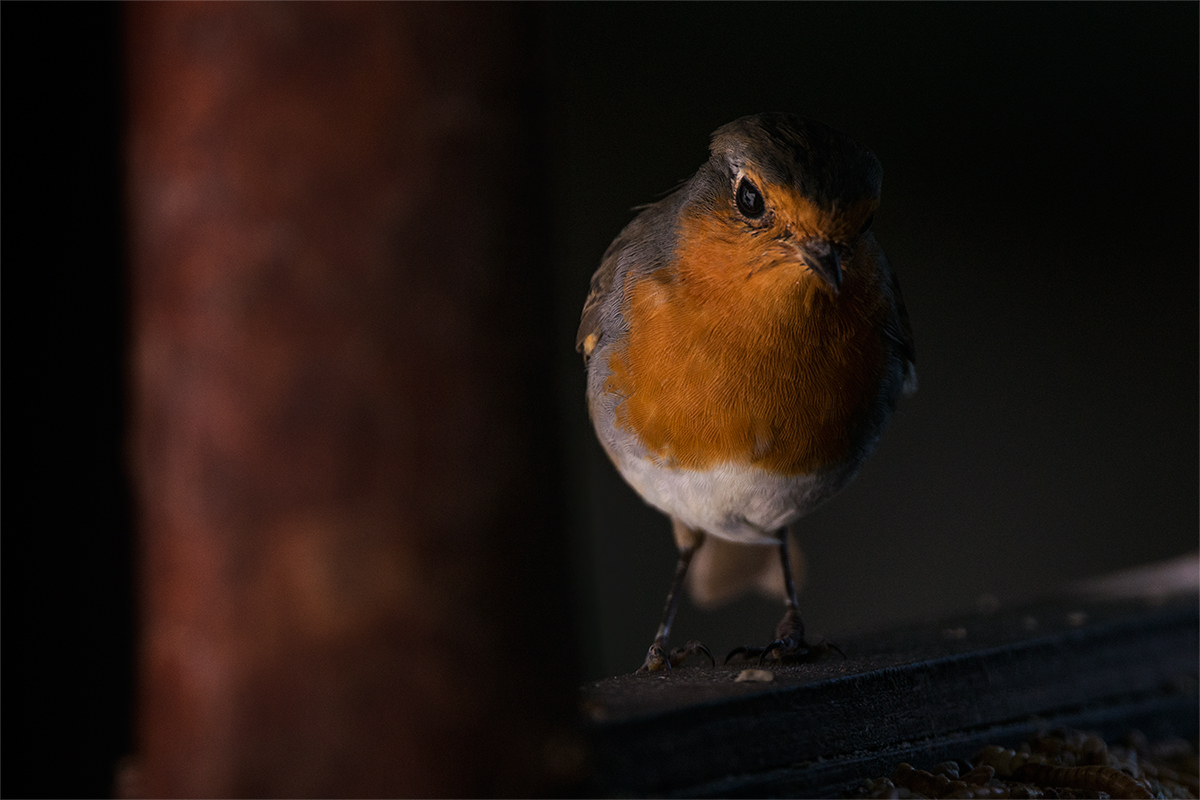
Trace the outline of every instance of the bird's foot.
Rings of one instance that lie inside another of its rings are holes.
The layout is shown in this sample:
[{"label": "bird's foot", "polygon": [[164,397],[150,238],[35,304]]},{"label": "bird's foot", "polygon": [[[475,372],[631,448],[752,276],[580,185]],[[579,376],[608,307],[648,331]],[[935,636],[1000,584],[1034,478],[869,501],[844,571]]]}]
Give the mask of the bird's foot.
[{"label": "bird's foot", "polygon": [[655,672],[680,666],[686,659],[688,655],[702,654],[708,658],[711,665],[715,667],[715,659],[710,650],[700,642],[694,640],[687,642],[684,646],[675,648],[668,654],[660,643],[656,642],[650,646],[645,661],[636,672]]},{"label": "bird's foot", "polygon": [[781,664],[807,663],[817,661],[832,651],[836,651],[845,659],[845,654],[836,644],[824,640],[814,643],[810,643],[803,639],[776,639],[765,647],[742,646],[734,649],[724,658],[726,664],[736,657],[746,661],[756,661],[761,666],[771,659]]},{"label": "bird's foot", "polygon": [[759,665],[765,664],[769,658],[781,664],[806,663],[818,660],[833,650],[846,659],[844,652],[835,644],[823,639],[815,643],[807,642],[804,633],[804,626],[797,611],[790,608],[775,630],[775,640],[764,647],[743,646],[734,649],[726,656],[724,664],[736,657],[746,661],[756,660]]}]

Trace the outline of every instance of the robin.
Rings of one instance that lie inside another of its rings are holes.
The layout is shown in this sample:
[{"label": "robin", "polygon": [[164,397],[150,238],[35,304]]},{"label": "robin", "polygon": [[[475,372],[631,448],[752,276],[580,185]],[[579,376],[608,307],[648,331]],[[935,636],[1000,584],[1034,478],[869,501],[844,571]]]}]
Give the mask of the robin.
[{"label": "robin", "polygon": [[[716,543],[706,571],[724,582],[717,595],[764,580],[760,569],[738,555],[750,547],[779,554],[786,611],[768,646],[738,648],[729,655],[788,662],[812,657],[822,650],[806,641],[797,603],[787,528],[848,484],[873,450],[901,395],[915,391],[914,350],[910,325],[897,279],[869,228],[880,201],[881,165],[869,150],[825,124],[788,114],[768,113],[741,118],[718,129],[712,136],[709,160],[672,194],[642,209],[609,246],[591,281],[576,342],[587,366],[587,405],[599,440],[621,475],[648,503],[671,517],[679,557],[660,626],[639,672],[668,668],[699,652],[715,663],[709,649],[695,640],[668,653],[667,640],[688,566],[708,537]],[[703,580],[688,585],[703,595]]]}]

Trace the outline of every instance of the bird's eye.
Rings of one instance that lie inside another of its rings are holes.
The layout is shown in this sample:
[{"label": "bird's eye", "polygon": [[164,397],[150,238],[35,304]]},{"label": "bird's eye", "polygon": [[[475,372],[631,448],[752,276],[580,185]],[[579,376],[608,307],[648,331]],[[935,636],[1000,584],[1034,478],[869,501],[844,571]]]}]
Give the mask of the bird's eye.
[{"label": "bird's eye", "polygon": [[874,216],[872,212],[867,218],[861,227],[859,233],[860,236],[866,233],[872,224]]},{"label": "bird's eye", "polygon": [[746,218],[757,219],[765,213],[765,204],[762,194],[756,185],[744,176],[738,183],[735,194],[737,208]]}]

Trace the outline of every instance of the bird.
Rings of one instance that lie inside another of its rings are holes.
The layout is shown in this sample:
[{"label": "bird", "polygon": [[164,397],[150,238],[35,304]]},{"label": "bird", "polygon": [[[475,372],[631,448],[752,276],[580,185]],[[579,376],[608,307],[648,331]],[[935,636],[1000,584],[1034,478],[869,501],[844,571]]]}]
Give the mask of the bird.
[{"label": "bird", "polygon": [[896,275],[870,229],[880,202],[882,168],[876,156],[849,136],[818,121],[787,113],[762,113],[736,119],[712,133],[708,158],[690,178],[656,202],[643,206],[607,248],[590,282],[575,343],[585,364],[587,408],[598,440],[623,479],[651,506],[669,516],[679,556],[659,627],[638,672],[654,672],[678,666],[691,654],[716,662],[710,650],[697,639],[669,651],[668,639],[685,578],[696,596],[705,580],[687,577],[694,556],[710,541],[707,571],[724,582],[717,596],[764,580],[759,558],[743,558],[749,547],[778,560],[785,613],[767,646],[737,648],[727,656],[792,663],[818,657],[829,648],[806,640],[794,576],[794,523],[848,485],[873,451],[901,396],[912,394],[917,386],[912,329]]}]

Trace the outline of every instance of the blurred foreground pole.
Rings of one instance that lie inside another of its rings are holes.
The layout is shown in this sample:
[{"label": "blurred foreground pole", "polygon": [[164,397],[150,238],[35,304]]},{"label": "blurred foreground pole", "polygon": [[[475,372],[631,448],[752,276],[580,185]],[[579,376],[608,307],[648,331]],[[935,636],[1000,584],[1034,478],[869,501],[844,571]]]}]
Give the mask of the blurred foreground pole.
[{"label": "blurred foreground pole", "polygon": [[523,7],[455,4],[188,4],[133,4],[127,8],[129,103],[128,163],[134,298],[134,466],[140,512],[142,602],[137,789],[151,796],[477,796],[563,792],[576,777],[581,759],[570,723],[575,684],[555,483],[547,269],[540,261],[530,11]]}]

